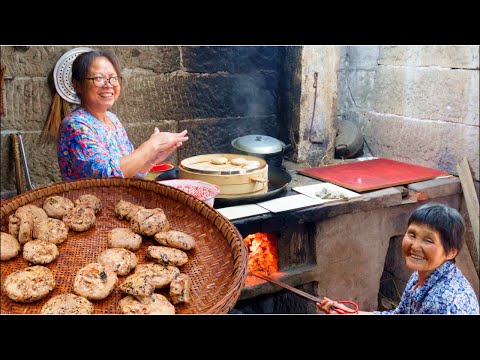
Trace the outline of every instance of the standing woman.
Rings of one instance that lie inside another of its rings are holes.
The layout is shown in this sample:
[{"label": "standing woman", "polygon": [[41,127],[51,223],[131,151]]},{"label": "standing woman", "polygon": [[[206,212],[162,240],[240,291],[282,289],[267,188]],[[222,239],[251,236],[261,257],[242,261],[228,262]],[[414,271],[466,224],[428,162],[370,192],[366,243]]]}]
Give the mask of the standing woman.
[{"label": "standing woman", "polygon": [[72,180],[81,178],[136,177],[143,177],[151,167],[167,158],[171,153],[188,139],[186,130],[179,133],[161,132],[156,127],[151,137],[135,149],[129,140],[126,131],[116,115],[109,111],[120,95],[122,79],[118,62],[114,55],[105,50],[93,50],[79,55],[72,64],[72,83],[81,102],[79,106],[62,120],[57,140],[57,153],[60,170],[63,180]]}]

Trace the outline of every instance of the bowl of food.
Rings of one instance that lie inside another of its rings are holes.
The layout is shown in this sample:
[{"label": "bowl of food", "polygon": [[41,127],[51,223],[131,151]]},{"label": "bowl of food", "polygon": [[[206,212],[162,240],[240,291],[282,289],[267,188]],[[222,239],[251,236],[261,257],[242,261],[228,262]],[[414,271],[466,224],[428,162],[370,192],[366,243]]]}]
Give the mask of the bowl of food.
[{"label": "bowl of food", "polygon": [[157,181],[158,183],[173,187],[183,191],[194,196],[208,205],[213,207],[215,198],[220,192],[220,188],[218,185],[209,183],[204,181],[191,179],[172,179],[170,180]]},{"label": "bowl of food", "polygon": [[173,169],[174,167],[171,163],[167,161],[168,162],[163,162],[152,167],[144,178],[145,179],[150,180],[154,180],[160,175],[164,172]]}]

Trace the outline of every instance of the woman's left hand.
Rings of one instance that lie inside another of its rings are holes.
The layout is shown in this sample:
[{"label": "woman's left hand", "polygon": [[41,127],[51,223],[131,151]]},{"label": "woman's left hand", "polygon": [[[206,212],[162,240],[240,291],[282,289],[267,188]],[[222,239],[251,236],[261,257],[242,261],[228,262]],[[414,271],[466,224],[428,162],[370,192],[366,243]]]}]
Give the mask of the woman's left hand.
[{"label": "woman's left hand", "polygon": [[150,164],[151,162],[154,166],[155,165],[165,160],[172,152],[183,144],[182,142],[175,144],[169,148],[163,151],[159,151],[155,156],[154,158],[150,160]]},{"label": "woman's left hand", "polygon": [[159,153],[165,152],[170,153],[178,147],[188,140],[187,131],[187,129],[179,133],[164,132],[160,132],[156,126],[154,132],[151,136],[149,140],[154,148],[154,151],[156,155],[155,157],[161,157]]},{"label": "woman's left hand", "polygon": [[151,141],[157,142],[159,150],[157,150],[154,157],[149,161],[154,165],[160,162],[165,160],[174,150],[183,145],[184,140],[185,142],[189,138],[186,136],[187,130],[185,130],[179,133],[160,132],[158,128],[155,128],[154,132],[150,138]]}]

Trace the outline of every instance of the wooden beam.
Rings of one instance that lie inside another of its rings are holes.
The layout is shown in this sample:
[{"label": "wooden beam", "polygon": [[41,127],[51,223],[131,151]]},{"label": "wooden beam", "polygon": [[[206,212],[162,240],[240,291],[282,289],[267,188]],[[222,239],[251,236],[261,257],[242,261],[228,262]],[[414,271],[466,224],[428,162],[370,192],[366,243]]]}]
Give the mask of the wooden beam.
[{"label": "wooden beam", "polygon": [[479,201],[475,189],[468,161],[465,157],[461,162],[457,164],[457,170],[461,183],[463,193],[465,200],[470,222],[471,224],[475,242],[471,243],[467,243],[468,248],[470,251],[474,265],[479,274],[479,264],[478,251],[480,247],[479,240]]}]

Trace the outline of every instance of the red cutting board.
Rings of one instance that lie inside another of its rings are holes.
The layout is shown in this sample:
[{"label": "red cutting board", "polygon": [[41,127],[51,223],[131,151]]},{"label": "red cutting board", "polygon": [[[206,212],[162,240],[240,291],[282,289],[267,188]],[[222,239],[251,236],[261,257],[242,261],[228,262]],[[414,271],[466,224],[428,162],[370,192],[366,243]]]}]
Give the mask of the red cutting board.
[{"label": "red cutting board", "polygon": [[338,185],[342,187],[350,189],[357,192],[361,192],[401,185],[432,179],[443,175],[447,175],[447,172],[439,170],[384,158],[375,159],[313,168],[308,168],[298,169],[297,172],[303,175]]}]

